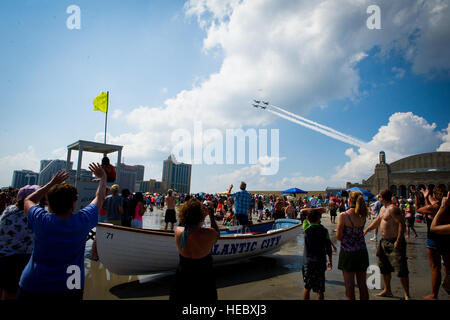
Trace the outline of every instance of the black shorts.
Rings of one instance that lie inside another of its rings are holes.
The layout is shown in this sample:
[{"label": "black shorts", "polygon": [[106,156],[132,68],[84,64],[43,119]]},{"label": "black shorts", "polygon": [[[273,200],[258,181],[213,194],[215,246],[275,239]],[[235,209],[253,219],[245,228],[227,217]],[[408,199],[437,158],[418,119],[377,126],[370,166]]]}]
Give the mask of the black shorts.
[{"label": "black shorts", "polygon": [[17,254],[0,258],[0,289],[13,293],[18,291],[20,278],[24,268],[30,260],[31,254]]},{"label": "black shorts", "polygon": [[330,209],[330,216],[333,217],[333,216],[336,217],[337,215],[337,209]]},{"label": "black shorts", "polygon": [[304,283],[304,288],[308,290],[312,290],[316,293],[325,293],[325,278],[326,264],[320,264],[313,263],[315,264],[307,264],[302,266],[302,272]]},{"label": "black shorts", "polygon": [[165,223],[175,223],[177,222],[176,217],[176,211],[173,209],[167,209],[165,215]]},{"label": "black shorts", "polygon": [[410,217],[412,218],[406,218],[406,225],[409,227],[414,227],[415,217]]},{"label": "black shorts", "polygon": [[236,214],[235,216],[240,225],[248,225],[248,216],[245,214]]}]

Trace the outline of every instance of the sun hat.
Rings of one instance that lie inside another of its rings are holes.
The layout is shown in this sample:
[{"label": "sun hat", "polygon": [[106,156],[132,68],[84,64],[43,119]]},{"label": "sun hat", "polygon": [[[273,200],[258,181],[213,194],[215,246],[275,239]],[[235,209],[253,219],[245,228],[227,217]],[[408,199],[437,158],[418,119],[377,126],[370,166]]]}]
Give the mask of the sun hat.
[{"label": "sun hat", "polygon": [[25,198],[41,188],[39,185],[26,185],[20,189],[17,195],[17,200],[24,200]]}]

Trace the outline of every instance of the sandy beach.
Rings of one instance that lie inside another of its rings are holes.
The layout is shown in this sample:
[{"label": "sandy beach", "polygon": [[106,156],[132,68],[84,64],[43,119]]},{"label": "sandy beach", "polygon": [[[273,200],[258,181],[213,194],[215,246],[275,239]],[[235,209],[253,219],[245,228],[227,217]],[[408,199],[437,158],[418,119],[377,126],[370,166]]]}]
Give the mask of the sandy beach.
[{"label": "sandy beach", "polygon": [[[300,300],[303,287],[303,282],[301,272],[303,245],[303,232],[294,240],[283,246],[279,252],[215,267],[218,296],[220,300]],[[171,286],[174,280],[174,273],[167,273],[155,275],[129,276],[120,276],[108,271],[100,262],[92,261],[88,258],[91,244],[91,240],[87,245],[85,262],[86,272],[84,295],[84,300],[105,300],[128,299],[159,300],[168,300]],[[426,225],[422,223],[416,223],[418,238],[407,240],[408,265],[410,273],[410,292],[413,299],[422,300],[424,296],[430,293],[431,287],[430,268],[428,263],[425,243],[426,235]],[[338,253],[333,253],[333,270],[326,272],[326,286],[325,299],[334,300],[344,300],[345,289],[341,271],[337,269],[338,261],[339,244],[335,238],[335,231],[336,225],[331,225],[328,214],[323,214],[322,223],[328,229],[333,242],[338,249]],[[163,213],[160,209],[153,212],[147,211],[144,217],[144,228],[164,228]],[[398,300],[402,298],[402,291],[399,279],[393,274],[392,281],[393,298],[382,298],[374,296],[382,290],[369,290],[370,299],[377,300]],[[376,242],[368,240],[373,235],[371,231],[366,237],[366,241],[371,265],[376,265]],[[450,300],[450,296],[441,287],[439,295],[439,300]],[[316,298],[314,293],[311,298]]]}]

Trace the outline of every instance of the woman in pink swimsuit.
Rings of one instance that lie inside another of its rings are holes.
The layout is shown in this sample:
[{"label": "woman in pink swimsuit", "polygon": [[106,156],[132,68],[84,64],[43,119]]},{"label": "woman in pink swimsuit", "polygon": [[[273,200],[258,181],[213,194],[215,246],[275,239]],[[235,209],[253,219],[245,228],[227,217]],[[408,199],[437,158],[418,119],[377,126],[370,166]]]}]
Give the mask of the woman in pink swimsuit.
[{"label": "woman in pink swimsuit", "polygon": [[143,223],[142,216],[144,215],[145,211],[144,203],[143,194],[139,192],[137,192],[133,197],[133,198],[131,202],[131,208],[134,208],[134,215],[133,219],[131,223],[131,227],[136,228],[143,228]]}]

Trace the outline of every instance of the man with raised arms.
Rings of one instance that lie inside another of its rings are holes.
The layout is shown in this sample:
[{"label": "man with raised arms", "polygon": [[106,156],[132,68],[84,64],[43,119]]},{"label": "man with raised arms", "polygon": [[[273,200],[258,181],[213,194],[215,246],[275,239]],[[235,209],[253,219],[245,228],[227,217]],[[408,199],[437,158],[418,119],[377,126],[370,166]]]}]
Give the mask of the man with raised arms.
[{"label": "man with raised arms", "polygon": [[405,222],[401,210],[391,202],[392,194],[389,190],[383,190],[380,194],[383,206],[380,210],[378,217],[364,230],[364,236],[368,232],[378,227],[382,237],[378,245],[377,252],[379,266],[384,282],[384,290],[376,296],[389,297],[393,296],[390,285],[391,277],[391,272],[395,271],[400,279],[404,290],[404,296],[406,300],[410,299],[409,290],[409,283],[406,250],[406,242],[404,237],[405,227]]}]

